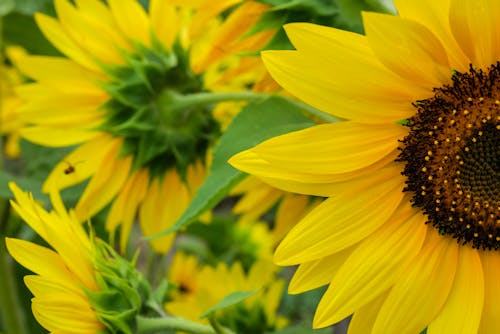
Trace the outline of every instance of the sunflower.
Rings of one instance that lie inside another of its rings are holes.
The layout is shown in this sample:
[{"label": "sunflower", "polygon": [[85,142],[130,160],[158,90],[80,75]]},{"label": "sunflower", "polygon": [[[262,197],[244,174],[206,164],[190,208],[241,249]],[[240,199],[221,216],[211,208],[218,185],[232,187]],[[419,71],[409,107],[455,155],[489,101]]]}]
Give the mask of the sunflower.
[{"label": "sunflower", "polygon": [[25,55],[25,50],[18,46],[11,46],[6,48],[5,53],[6,59],[11,65],[0,64],[0,135],[7,137],[4,147],[6,156],[10,158],[17,158],[20,156],[19,135],[19,131],[22,126],[21,120],[19,116],[19,109],[22,102],[15,92],[15,87],[19,85],[23,82],[23,78],[15,66],[18,60]]},{"label": "sunflower", "polygon": [[[258,290],[257,294],[232,307],[218,311],[216,316],[222,324],[230,327],[239,333],[263,333],[267,330],[280,328],[286,323],[285,319],[276,315],[280,302],[284,286],[284,281],[280,279],[275,279],[276,267],[269,260],[257,260],[246,274],[241,263],[236,262],[229,266],[221,262],[215,267],[199,263],[197,257],[177,252],[174,257],[169,273],[168,280],[179,287],[172,293],[172,300],[165,305],[167,311],[176,316],[181,316],[194,321],[200,321],[200,316],[216,305],[225,297],[231,293],[236,292]],[[205,318],[204,322],[208,322]]]},{"label": "sunflower", "polygon": [[51,333],[97,333],[106,327],[99,321],[92,305],[87,296],[87,292],[100,290],[95,278],[94,248],[85,231],[72,212],[68,213],[59,198],[51,194],[55,210],[51,212],[46,211],[29,195],[19,189],[16,185],[11,183],[10,187],[14,194],[16,200],[11,202],[13,207],[27,224],[50,245],[52,249],[19,239],[7,238],[6,243],[9,253],[22,265],[37,274],[25,276],[24,280],[29,289],[34,295],[32,302],[33,313],[38,322]]},{"label": "sunflower", "polygon": [[500,95],[500,32],[497,19],[500,14],[500,2],[491,0],[472,1],[466,0],[431,1],[401,0],[395,2],[399,16],[363,12],[366,36],[307,23],[286,25],[286,32],[297,50],[264,52],[263,59],[270,73],[281,86],[305,102],[327,113],[343,118],[342,122],[318,125],[271,139],[232,158],[230,162],[235,166],[285,190],[306,194],[328,197],[293,228],[275,251],[275,261],[281,265],[299,265],[289,287],[293,294],[328,285],[315,313],[313,327],[326,327],[354,314],[348,333],[419,333],[427,327],[427,333],[500,333],[500,244],[498,154]]},{"label": "sunflower", "polygon": [[[148,13],[136,0],[111,0],[106,3],[96,0],[75,1],[55,0],[58,19],[36,13],[36,21],[48,40],[68,57],[28,57],[20,63],[21,69],[35,81],[20,88],[17,92],[27,101],[22,110],[23,119],[29,124],[20,132],[24,138],[44,146],[54,147],[77,146],[74,150],[57,164],[44,184],[43,191],[59,190],[90,179],[76,207],[77,217],[83,221],[112,203],[107,219],[107,229],[113,233],[121,227],[121,249],[125,248],[134,219],[137,214],[144,234],[149,235],[157,233],[172,225],[187,206],[192,196],[204,178],[209,148],[219,136],[224,120],[218,120],[214,115],[225,113],[220,110],[214,111],[211,103],[186,103],[184,96],[197,93],[224,92],[243,87],[265,78],[265,69],[258,57],[241,58],[238,54],[258,50],[269,41],[274,31],[247,33],[268,7],[254,1],[230,0],[214,2],[206,0],[190,2],[151,0]],[[173,234],[152,241],[153,249],[164,254],[170,248]]]}]

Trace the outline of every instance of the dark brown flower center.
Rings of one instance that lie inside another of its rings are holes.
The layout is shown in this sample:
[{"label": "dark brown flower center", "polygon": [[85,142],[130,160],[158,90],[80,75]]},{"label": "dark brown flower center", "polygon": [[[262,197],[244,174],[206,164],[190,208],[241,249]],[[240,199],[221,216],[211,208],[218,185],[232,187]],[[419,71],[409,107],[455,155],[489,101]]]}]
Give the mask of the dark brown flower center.
[{"label": "dark brown flower center", "polygon": [[427,215],[428,221],[442,234],[451,235],[459,242],[479,249],[500,250],[500,212],[499,157],[500,103],[500,62],[485,71],[471,67],[467,73],[455,72],[452,77],[452,84],[434,89],[435,95],[431,98],[413,103],[418,112],[407,122],[410,132],[402,141],[401,151],[398,160],[406,163],[403,173],[407,178],[405,191],[413,192],[413,203]]}]

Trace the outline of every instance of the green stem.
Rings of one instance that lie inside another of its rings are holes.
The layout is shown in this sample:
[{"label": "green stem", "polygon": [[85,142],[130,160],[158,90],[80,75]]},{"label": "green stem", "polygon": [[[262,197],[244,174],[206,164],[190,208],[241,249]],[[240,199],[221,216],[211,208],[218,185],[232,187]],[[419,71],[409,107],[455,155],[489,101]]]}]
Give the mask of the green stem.
[{"label": "green stem", "polygon": [[[249,91],[237,92],[210,92],[196,93],[185,95],[181,95],[172,91],[165,91],[160,98],[160,104],[169,107],[165,110],[174,111],[180,110],[184,108],[202,105],[224,102],[245,101],[255,101],[266,99],[276,95]],[[339,119],[334,117],[300,101],[283,96],[279,96],[311,115],[329,123],[339,121]]]},{"label": "green stem", "polygon": [[140,334],[147,333],[151,333],[162,330],[181,331],[194,334],[218,334],[212,327],[205,325],[200,324],[186,319],[175,317],[150,318],[139,316],[137,318],[137,333]]},{"label": "green stem", "polygon": [[209,321],[213,328],[217,334],[231,334],[232,332],[222,326],[221,325],[216,319],[214,315],[212,314],[213,315],[209,317]]},{"label": "green stem", "polygon": [[13,264],[6,250],[4,234],[2,233],[0,237],[0,310],[2,321],[4,328],[4,332],[9,333],[24,334],[28,333],[25,323],[25,317],[23,309],[20,306],[17,287],[15,283],[15,274]]}]

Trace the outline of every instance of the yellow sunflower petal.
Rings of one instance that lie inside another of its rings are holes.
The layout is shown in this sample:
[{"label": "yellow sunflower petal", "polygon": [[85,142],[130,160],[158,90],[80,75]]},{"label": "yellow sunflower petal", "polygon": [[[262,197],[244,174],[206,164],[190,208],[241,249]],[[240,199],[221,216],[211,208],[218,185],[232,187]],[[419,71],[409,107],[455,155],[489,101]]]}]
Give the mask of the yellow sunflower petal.
[{"label": "yellow sunflower petal", "polygon": [[484,298],[484,280],[481,260],[477,250],[466,247],[459,247],[457,270],[455,280],[448,298],[442,310],[437,317],[429,324],[427,332],[431,334],[451,333],[458,334],[469,334],[478,333]]},{"label": "yellow sunflower petal", "polygon": [[107,152],[107,154],[103,159],[99,167],[84,191],[75,209],[76,213],[80,220],[84,220],[92,216],[106,206],[116,195],[122,188],[129,174],[132,164],[132,157],[128,156],[123,158],[118,158],[118,152],[122,142],[115,139],[114,148]]},{"label": "yellow sunflower petal", "polygon": [[331,28],[302,23],[286,25],[286,29],[291,40],[297,43],[298,51],[266,51],[261,54],[267,68],[275,80],[286,90],[307,103],[325,112],[347,119],[373,123],[382,123],[407,118],[414,112],[408,102],[430,94],[428,90],[421,89],[410,82],[394,74],[378,62],[365,37],[357,34]]},{"label": "yellow sunflower petal", "polygon": [[71,277],[64,263],[58,254],[51,250],[30,242],[18,239],[6,238],[6,245],[9,252],[14,259],[20,264],[33,272],[45,277],[63,280],[71,280]]},{"label": "yellow sunflower petal", "polygon": [[47,193],[54,189],[60,190],[79,183],[97,172],[104,158],[113,147],[115,145],[113,137],[106,135],[102,135],[81,145],[68,155],[61,160],[54,168],[45,181],[43,186],[42,191]]},{"label": "yellow sunflower petal", "polygon": [[86,18],[88,24],[92,25],[96,29],[108,35],[114,42],[114,44],[125,50],[131,50],[132,46],[120,32],[108,7],[101,0],[74,0],[79,9],[80,14]]},{"label": "yellow sunflower petal", "polygon": [[102,92],[96,85],[99,81],[103,79],[102,76],[83,67],[68,59],[60,57],[36,56],[27,56],[22,58],[18,62],[18,67],[23,73],[35,80],[50,83],[54,85],[61,85],[61,82],[65,82],[73,90],[89,90],[91,93],[97,91]]},{"label": "yellow sunflower petal", "polygon": [[168,1],[160,0],[151,0],[149,7],[149,15],[151,22],[151,24],[156,36],[167,48],[171,48],[174,42],[178,32],[177,29],[181,25],[177,22],[179,19],[174,6]]},{"label": "yellow sunflower petal", "polygon": [[429,229],[427,241],[421,252],[415,258],[408,270],[394,286],[391,290],[380,311],[373,327],[372,334],[393,334],[406,332],[411,333],[419,333],[438,315],[447,299],[454,280],[457,264],[458,246],[455,240],[438,235],[437,231]]},{"label": "yellow sunflower petal", "polygon": [[53,147],[69,146],[79,144],[93,139],[99,135],[98,131],[86,130],[68,129],[39,126],[34,126],[29,128],[25,128],[21,130],[21,136],[31,141],[35,142],[44,146]]},{"label": "yellow sunflower petal", "polygon": [[483,267],[484,281],[484,302],[480,326],[478,334],[500,333],[500,309],[497,302],[500,300],[500,257],[498,252],[490,251],[485,251],[481,253],[481,259]]},{"label": "yellow sunflower petal", "polygon": [[461,71],[467,71],[470,61],[464,54],[454,38],[451,32],[449,20],[449,16],[450,0],[442,0],[438,1],[432,0],[395,0],[394,2],[400,16],[417,22],[425,26],[431,30],[440,41],[447,51],[448,57],[452,68]]},{"label": "yellow sunflower petal", "polygon": [[[339,174],[351,172],[365,167],[376,162],[397,148],[399,139],[406,134],[407,130],[399,125],[367,125],[350,122],[341,122],[330,124],[325,124],[277,137],[252,149],[270,163],[288,167],[287,169],[297,170],[303,173],[320,174]],[[302,154],[295,153],[300,151]]]},{"label": "yellow sunflower petal", "polygon": [[330,283],[335,274],[345,261],[352,253],[356,246],[354,245],[329,256],[320,259],[302,263],[299,266],[291,280],[289,285],[288,292],[292,294],[297,294],[317,288]]},{"label": "yellow sunflower petal", "polygon": [[488,0],[452,0],[450,10],[450,21],[451,29],[455,38],[462,49],[471,61],[471,63],[484,69],[499,61],[500,51],[500,30],[498,27],[498,18],[500,15],[500,2]]},{"label": "yellow sunflower petal", "polygon": [[93,71],[100,72],[100,68],[96,64],[92,58],[78,46],[64,30],[61,25],[57,20],[43,14],[35,13],[35,19],[38,25],[38,26],[47,38],[56,48],[79,64]]},{"label": "yellow sunflower petal", "polygon": [[82,298],[86,298],[85,292],[81,289],[81,285],[77,282],[73,280],[59,280],[52,278],[48,278],[43,276],[33,275],[28,275],[24,277],[24,282],[28,288],[35,297],[49,294],[58,293],[63,293],[82,296]]},{"label": "yellow sunflower petal", "polygon": [[[372,233],[379,227],[384,224],[398,206],[403,196],[404,179],[400,177],[398,168],[389,168],[367,178],[343,184],[339,189],[337,195],[326,200],[312,211],[292,229],[278,247],[275,253],[275,262],[281,265],[291,265],[317,259],[339,251],[363,239]],[[362,183],[365,187],[359,192]]]},{"label": "yellow sunflower petal", "polygon": [[440,41],[426,27],[415,22],[391,15],[365,12],[362,16],[367,37],[372,48],[380,61],[390,69],[404,78],[411,79],[414,83],[431,90],[431,87],[437,87],[449,81],[451,75],[451,71],[446,52]]},{"label": "yellow sunflower petal", "polygon": [[144,9],[139,2],[132,0],[109,0],[108,3],[116,23],[124,35],[125,36],[137,42],[141,42],[145,45],[150,45],[150,25],[148,17]]},{"label": "yellow sunflower petal", "polygon": [[275,224],[273,230],[273,243],[276,243],[280,241],[292,227],[297,222],[308,212],[313,208],[311,207],[317,205],[316,201],[312,206],[310,202],[309,204],[310,199],[308,196],[304,196],[292,194],[286,194],[279,205],[276,213]]},{"label": "yellow sunflower petal", "polygon": [[372,328],[378,315],[379,311],[385,300],[387,298],[388,292],[384,292],[376,298],[365,305],[355,312],[349,324],[348,330],[348,334],[364,334],[371,333]]},{"label": "yellow sunflower petal", "polygon": [[[140,223],[143,233],[147,236],[156,234],[172,226],[184,211],[187,207],[190,197],[187,188],[175,170],[171,170],[166,174],[161,182],[155,180],[149,190],[141,206],[140,213]],[[166,253],[171,247],[175,234],[172,233],[165,236],[151,240],[151,243],[156,252],[162,253]]]},{"label": "yellow sunflower petal", "polygon": [[112,233],[116,230],[116,229],[121,223],[120,244],[120,250],[123,253],[128,242],[131,229],[140,205],[146,195],[149,181],[148,173],[146,169],[139,169],[132,174],[125,184],[112,205],[106,221],[106,229]]},{"label": "yellow sunflower petal", "polygon": [[[311,174],[314,178],[318,174],[318,183],[326,180],[328,175],[342,174],[359,170],[375,163],[395,150],[399,144],[398,139],[404,137],[407,131],[404,127],[397,125],[369,125],[353,122],[340,122],[338,123],[324,124],[276,137],[266,141],[249,150],[232,157],[229,162],[239,169],[255,174],[254,167],[255,156],[273,167],[275,173],[279,173],[284,178],[300,181],[295,175]],[[268,172],[265,178],[273,175]],[[246,153],[251,151],[251,155]]]},{"label": "yellow sunflower petal", "polygon": [[121,64],[125,61],[119,50],[114,44],[113,39],[106,34],[106,30],[102,30],[89,23],[83,15],[71,4],[66,0],[55,0],[54,3],[59,21],[69,35],[71,35],[74,41],[89,54],[91,54],[102,62],[112,64]]},{"label": "yellow sunflower petal", "polygon": [[95,312],[84,300],[71,299],[65,294],[52,294],[48,299],[46,295],[44,299],[32,298],[32,304],[33,314],[38,322],[43,326],[52,332],[56,332],[72,334],[86,334],[97,333],[105,327],[96,319]]},{"label": "yellow sunflower petal", "polygon": [[316,311],[315,320],[316,324],[330,324],[340,321],[377,296],[391,287],[401,275],[409,263],[419,252],[425,238],[427,228],[425,225],[426,217],[411,207],[411,203],[407,201],[401,205],[388,222],[359,245],[341,267],[333,279],[329,288],[323,296]]}]

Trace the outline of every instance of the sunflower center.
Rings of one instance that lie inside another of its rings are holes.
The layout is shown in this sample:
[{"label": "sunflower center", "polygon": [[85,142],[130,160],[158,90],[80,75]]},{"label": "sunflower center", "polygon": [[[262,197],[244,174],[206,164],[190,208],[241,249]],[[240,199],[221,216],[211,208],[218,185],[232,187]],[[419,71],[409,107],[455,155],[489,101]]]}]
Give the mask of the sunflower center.
[{"label": "sunflower center", "polygon": [[191,71],[187,54],[178,44],[171,50],[167,50],[158,43],[151,47],[137,46],[137,52],[127,56],[127,63],[123,66],[105,69],[112,80],[103,87],[113,97],[102,106],[106,110],[107,120],[100,128],[114,136],[125,138],[121,151],[121,155],[132,155],[134,159],[134,168],[144,167],[149,169],[151,176],[162,175],[170,168],[176,168],[181,176],[185,175],[187,166],[198,160],[203,160],[207,149],[218,136],[220,131],[218,123],[207,106],[191,106],[183,108],[172,107],[174,97],[203,91],[202,78]]},{"label": "sunflower center", "polygon": [[451,235],[459,242],[479,249],[500,250],[499,146],[500,114],[500,63],[496,63],[485,71],[471,67],[466,73],[455,72],[452,77],[452,84],[434,89],[435,95],[431,98],[413,103],[418,112],[407,122],[410,132],[402,141],[401,151],[398,160],[406,163],[403,173],[407,178],[405,191],[413,193],[413,204],[422,209],[431,224],[442,234]]}]

